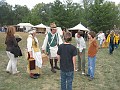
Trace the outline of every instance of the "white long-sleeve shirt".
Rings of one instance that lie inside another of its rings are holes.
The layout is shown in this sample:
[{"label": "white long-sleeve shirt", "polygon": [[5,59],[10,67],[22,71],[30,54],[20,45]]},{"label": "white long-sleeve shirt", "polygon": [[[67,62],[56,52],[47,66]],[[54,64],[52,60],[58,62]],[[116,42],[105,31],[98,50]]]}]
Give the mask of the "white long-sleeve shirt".
[{"label": "white long-sleeve shirt", "polygon": [[[46,48],[48,41],[48,33],[45,38],[42,46],[42,50],[46,50]],[[59,45],[63,43],[63,42],[59,34],[58,35],[58,43]],[[53,34],[51,33],[53,37],[55,37],[53,36],[57,33]]]},{"label": "white long-sleeve shirt", "polygon": [[[40,48],[38,52],[35,52],[33,48],[32,47],[32,42],[33,38],[32,35],[29,35],[27,39],[27,48],[28,52],[31,52],[32,51],[33,58],[37,61],[34,62],[36,63],[34,64],[40,68],[42,67],[42,58]],[[35,36],[34,38],[38,45],[39,45],[38,40]]]},{"label": "white long-sleeve shirt", "polygon": [[98,40],[104,40],[105,38],[105,34],[104,33],[100,33],[98,36]]},{"label": "white long-sleeve shirt", "polygon": [[[27,39],[27,48],[28,52],[32,51],[32,38],[33,40],[32,35],[29,35]],[[38,40],[35,36],[34,38],[38,45]]]},{"label": "white long-sleeve shirt", "polygon": [[78,38],[75,34],[75,38],[77,45],[76,47],[78,48],[81,53],[82,51],[82,50],[86,48],[86,44],[84,38],[82,37]]}]

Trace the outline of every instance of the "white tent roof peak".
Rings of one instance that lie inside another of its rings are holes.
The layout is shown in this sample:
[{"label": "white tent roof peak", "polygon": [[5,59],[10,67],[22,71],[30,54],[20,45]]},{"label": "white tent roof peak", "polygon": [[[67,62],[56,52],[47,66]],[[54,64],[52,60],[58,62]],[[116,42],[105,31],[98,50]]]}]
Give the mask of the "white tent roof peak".
[{"label": "white tent roof peak", "polygon": [[28,26],[32,27],[33,25],[29,23],[20,23],[16,25],[24,27],[22,26]]},{"label": "white tent roof peak", "polygon": [[69,30],[78,30],[89,31],[89,29],[88,29],[81,24],[81,21],[79,24],[72,28],[68,29]]},{"label": "white tent roof peak", "polygon": [[33,27],[40,28],[47,28],[47,26],[45,26],[45,25],[41,23],[41,24],[36,25]]}]

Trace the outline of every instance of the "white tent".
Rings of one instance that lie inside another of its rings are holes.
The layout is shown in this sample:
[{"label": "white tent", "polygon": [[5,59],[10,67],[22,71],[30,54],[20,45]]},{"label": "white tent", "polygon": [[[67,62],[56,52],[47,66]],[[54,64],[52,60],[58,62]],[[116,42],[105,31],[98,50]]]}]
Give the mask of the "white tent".
[{"label": "white tent", "polygon": [[72,28],[68,29],[69,30],[80,30],[87,31],[91,31],[85,27],[80,23],[79,24]]},{"label": "white tent", "polygon": [[20,23],[16,25],[21,27],[19,28],[23,28],[21,29],[25,28],[25,32],[26,32],[32,28],[34,26],[32,24],[28,23]]},{"label": "white tent", "polygon": [[47,26],[45,26],[45,25],[41,23],[41,24],[36,25],[33,27],[40,28],[47,28]]},{"label": "white tent", "polygon": [[42,24],[40,24],[33,26],[37,29],[37,33],[45,33],[46,31],[47,26],[41,23]]},{"label": "white tent", "polygon": [[33,25],[29,23],[20,23],[16,25],[23,27],[24,26],[34,27],[33,26]]}]

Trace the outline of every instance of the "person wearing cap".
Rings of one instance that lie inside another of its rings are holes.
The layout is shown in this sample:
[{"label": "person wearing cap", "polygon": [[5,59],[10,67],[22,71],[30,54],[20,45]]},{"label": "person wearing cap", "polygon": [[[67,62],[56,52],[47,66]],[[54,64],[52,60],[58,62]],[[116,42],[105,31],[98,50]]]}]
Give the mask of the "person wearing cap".
[{"label": "person wearing cap", "polygon": [[[55,69],[60,70],[60,69],[57,65],[57,60],[58,62],[57,55],[58,45],[62,44],[63,42],[60,36],[57,32],[57,28],[55,23],[51,23],[50,26],[51,32],[48,33],[45,38],[42,46],[42,51],[44,54],[46,49],[46,51],[49,56],[51,68],[51,71],[54,73],[56,73]],[[53,66],[53,61],[54,59],[55,66]]]},{"label": "person wearing cap", "polygon": [[27,40],[27,48],[28,56],[28,60],[32,58],[34,58],[35,62],[33,66],[34,66],[36,67],[32,70],[29,68],[33,67],[29,65],[27,68],[28,73],[29,73],[31,78],[37,79],[40,75],[41,73],[42,61],[41,52],[39,46],[38,40],[36,36],[36,30],[37,29],[33,28],[27,32],[29,32],[29,34]]}]

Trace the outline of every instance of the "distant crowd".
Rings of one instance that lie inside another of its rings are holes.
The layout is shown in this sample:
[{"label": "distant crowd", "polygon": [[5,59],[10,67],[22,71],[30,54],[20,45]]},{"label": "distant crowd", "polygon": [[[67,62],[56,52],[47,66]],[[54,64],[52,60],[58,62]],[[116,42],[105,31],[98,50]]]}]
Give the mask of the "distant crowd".
[{"label": "distant crowd", "polygon": [[109,53],[110,55],[113,54],[114,49],[117,49],[120,43],[120,35],[118,31],[110,30],[112,31],[108,31],[105,33],[102,32],[104,31],[100,31],[97,36],[97,38],[99,42],[99,48],[105,48],[109,47]]}]

